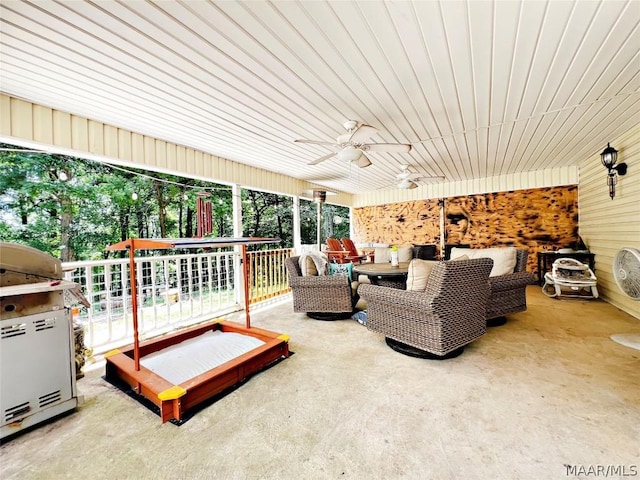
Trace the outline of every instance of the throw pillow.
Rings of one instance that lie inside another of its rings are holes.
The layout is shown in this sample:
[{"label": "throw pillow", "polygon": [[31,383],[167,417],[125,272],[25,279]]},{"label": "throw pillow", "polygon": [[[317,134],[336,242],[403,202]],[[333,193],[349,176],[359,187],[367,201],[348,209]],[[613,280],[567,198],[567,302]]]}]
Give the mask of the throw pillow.
[{"label": "throw pillow", "polygon": [[451,258],[453,259],[462,255],[467,255],[470,259],[479,258],[491,258],[494,262],[490,275],[492,277],[513,273],[517,262],[517,249],[514,247],[499,247],[480,249],[470,249],[454,247],[451,252]]},{"label": "throw pillow", "polygon": [[299,259],[299,264],[302,276],[316,276],[320,274],[318,270],[317,264],[324,265],[325,269],[322,274],[322,275],[326,274],[326,270],[327,258],[325,254],[321,252],[316,251],[301,255]]},{"label": "throw pillow", "polygon": [[317,276],[318,274],[317,268],[314,261],[312,257],[306,257],[306,272],[307,273],[303,272],[303,276]]},{"label": "throw pillow", "polygon": [[406,290],[415,291],[425,291],[428,280],[432,270],[437,263],[437,261],[429,260],[414,259],[409,263],[406,286]]},{"label": "throw pillow", "polygon": [[463,255],[468,255],[471,250],[471,249],[467,248],[463,248],[455,247],[451,249],[450,254],[450,260],[454,260],[462,256]]},{"label": "throw pillow", "polygon": [[412,260],[413,256],[413,245],[404,245],[398,247],[398,261],[401,262],[409,262]]},{"label": "throw pillow", "polygon": [[378,247],[374,249],[374,263],[389,263],[391,259],[390,255],[391,251],[390,247]]},{"label": "throw pillow", "polygon": [[353,263],[348,263],[341,264],[333,263],[329,263],[329,275],[346,275],[350,280],[352,277]]},{"label": "throw pillow", "polygon": [[[374,263],[389,263],[391,260],[391,247],[378,247],[374,249]],[[398,262],[409,262],[413,257],[413,245],[404,245],[398,247]]]}]

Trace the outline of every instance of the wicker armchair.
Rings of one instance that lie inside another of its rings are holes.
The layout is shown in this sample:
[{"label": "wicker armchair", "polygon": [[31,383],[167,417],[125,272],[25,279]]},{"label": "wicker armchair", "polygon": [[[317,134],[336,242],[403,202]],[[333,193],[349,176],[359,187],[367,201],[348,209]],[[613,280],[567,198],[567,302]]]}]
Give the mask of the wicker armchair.
[{"label": "wicker armchair", "polygon": [[365,284],[361,284],[358,289],[359,294],[367,303],[367,328],[371,330],[385,335],[387,344],[395,350],[408,355],[424,358],[443,359],[452,358],[461,354],[465,346],[486,332],[486,309],[489,292],[489,276],[494,261],[487,258],[474,259],[442,262],[435,265],[429,277],[425,291],[409,291]]},{"label": "wicker armchair", "polygon": [[487,307],[487,322],[488,326],[498,326],[506,323],[506,315],[527,310],[526,297],[526,286],[535,283],[535,279],[532,273],[526,271],[528,252],[525,248],[516,250],[516,265],[513,273],[489,278],[489,282],[491,291]]},{"label": "wicker armchair", "polygon": [[355,305],[359,297],[352,290],[351,278],[341,275],[330,276],[326,275],[316,276],[303,276],[299,264],[299,255],[286,259],[285,264],[289,278],[289,283],[292,291],[294,312],[305,312],[308,317],[320,320],[335,320],[348,318],[353,314]]}]

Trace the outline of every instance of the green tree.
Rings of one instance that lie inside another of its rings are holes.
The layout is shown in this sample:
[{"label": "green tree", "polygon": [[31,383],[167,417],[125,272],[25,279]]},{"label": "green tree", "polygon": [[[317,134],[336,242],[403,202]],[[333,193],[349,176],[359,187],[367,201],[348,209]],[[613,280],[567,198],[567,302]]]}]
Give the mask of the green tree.
[{"label": "green tree", "polygon": [[299,206],[300,204],[300,227],[301,243],[307,245],[312,245],[317,244],[317,204],[311,201],[303,199],[300,199]]},{"label": "green tree", "polygon": [[[293,247],[293,215],[292,210],[293,202],[292,198],[269,193],[252,190],[243,190],[243,230],[246,236],[267,237],[276,237],[281,239],[280,247]],[[268,246],[262,248],[274,248],[274,246]]]},{"label": "green tree", "polygon": [[[321,225],[321,242],[325,242],[327,237],[333,237],[338,239],[348,237],[350,232],[349,213],[349,208],[325,203],[322,204]],[[317,244],[317,203],[302,199],[300,201],[301,240],[302,244]]]},{"label": "green tree", "polygon": [[0,156],[0,192],[3,229],[7,241],[17,241],[28,244],[58,257],[65,261],[72,261],[79,258],[78,251],[82,238],[87,232],[79,228],[76,220],[83,208],[89,208],[96,200],[96,192],[92,187],[92,183],[101,172],[95,169],[88,169],[83,165],[76,166],[73,158],[61,155],[50,155],[38,153],[22,153],[4,150]]},{"label": "green tree", "polygon": [[324,204],[322,211],[322,226],[323,238],[332,237],[339,239],[345,237],[349,237],[350,230],[349,223],[349,209],[346,207],[328,204]]},{"label": "green tree", "polygon": [[0,238],[4,241],[27,244],[60,258],[64,261],[98,259],[104,256],[106,246],[131,237],[188,237],[194,234],[195,192],[201,190],[221,192],[213,202],[216,227],[222,236],[231,236],[232,224],[231,189],[203,181],[119,167],[67,156],[15,151],[12,145],[1,145],[5,150],[0,151]]},{"label": "green tree", "polygon": [[[211,201],[213,236],[228,237],[233,236],[233,205],[231,188],[199,180],[129,168],[61,155],[16,151],[12,145],[0,145],[5,150],[0,150],[0,239],[29,245],[66,261],[98,259],[106,256],[106,246],[133,237],[145,238],[164,237],[190,237],[196,235],[196,200],[201,193],[208,195],[207,201]],[[252,190],[242,190],[243,228],[245,236],[276,237],[282,240],[280,247],[293,247],[293,198]],[[331,235],[340,238],[349,234],[348,208],[325,204],[323,208],[323,239]],[[300,205],[302,243],[316,244],[316,204],[302,199]],[[255,248],[277,248],[275,244]]]}]

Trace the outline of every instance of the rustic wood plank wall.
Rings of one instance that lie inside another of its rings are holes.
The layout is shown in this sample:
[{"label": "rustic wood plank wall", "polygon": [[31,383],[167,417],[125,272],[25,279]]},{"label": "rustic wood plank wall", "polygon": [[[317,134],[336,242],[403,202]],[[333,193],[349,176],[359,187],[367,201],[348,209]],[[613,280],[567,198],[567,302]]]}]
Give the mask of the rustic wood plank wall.
[{"label": "rustic wood plank wall", "polygon": [[352,219],[356,242],[365,243],[384,243],[401,245],[408,244],[422,244],[439,243],[440,235],[440,212],[437,199],[429,199],[357,208],[353,209]]},{"label": "rustic wood plank wall", "polygon": [[[444,198],[445,232],[445,243],[456,244],[468,244],[473,248],[481,248],[513,245],[530,251],[528,270],[536,272],[537,252],[573,246],[578,240],[578,185],[562,186]],[[353,209],[355,239],[356,243],[421,244],[440,244],[440,207],[438,198],[358,208]]]}]

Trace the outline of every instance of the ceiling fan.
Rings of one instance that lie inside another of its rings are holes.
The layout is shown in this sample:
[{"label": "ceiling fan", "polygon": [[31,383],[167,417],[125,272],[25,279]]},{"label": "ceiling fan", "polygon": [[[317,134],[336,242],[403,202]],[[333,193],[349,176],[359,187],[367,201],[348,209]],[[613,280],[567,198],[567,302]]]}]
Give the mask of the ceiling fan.
[{"label": "ceiling fan", "polygon": [[415,173],[409,172],[409,164],[403,164],[400,166],[401,172],[396,175],[397,182],[395,184],[397,188],[404,189],[413,189],[418,187],[418,182],[422,180],[439,179],[444,179],[444,176],[425,176]]},{"label": "ceiling fan", "polygon": [[366,141],[378,131],[375,127],[352,120],[348,120],[342,125],[348,132],[337,137],[335,142],[315,140],[295,140],[294,142],[329,146],[337,149],[336,151],[318,158],[308,163],[308,165],[315,165],[335,156],[340,160],[354,163],[361,168],[367,167],[372,164],[370,160],[363,152],[388,152],[407,153],[411,151],[411,145],[407,144],[389,143],[367,143]]}]

